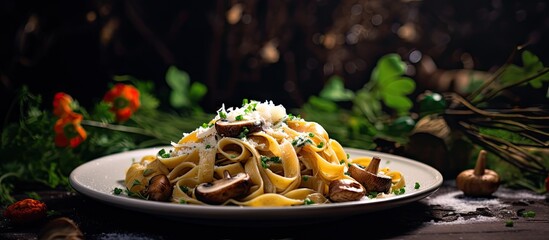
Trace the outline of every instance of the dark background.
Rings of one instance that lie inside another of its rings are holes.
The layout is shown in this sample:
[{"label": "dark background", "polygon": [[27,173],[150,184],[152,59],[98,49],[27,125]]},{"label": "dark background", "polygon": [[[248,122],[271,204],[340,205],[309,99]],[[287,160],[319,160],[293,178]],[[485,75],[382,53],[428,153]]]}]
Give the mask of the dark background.
[{"label": "dark background", "polygon": [[[416,65],[418,53],[425,58],[429,55],[440,69],[470,69],[484,71],[493,71],[504,63],[515,46],[524,44],[547,65],[549,61],[549,3],[545,1],[500,1],[496,0],[440,1],[337,1],[329,0],[307,1],[110,1],[96,0],[28,1],[0,0],[0,50],[1,114],[6,115],[10,103],[20,87],[26,85],[35,93],[42,95],[48,108],[55,92],[66,91],[86,107],[100,100],[114,76],[128,74],[140,79],[154,81],[161,99],[168,89],[164,78],[166,69],[172,64],[189,73],[192,81],[199,81],[207,85],[208,93],[200,103],[206,112],[215,111],[223,103],[230,105],[239,104],[243,98],[274,101],[289,107],[300,107],[312,94],[317,94],[327,79],[334,74],[343,76],[346,87],[355,90],[366,84],[377,60],[386,53],[398,53],[412,66]],[[440,86],[414,71],[409,73],[418,83],[417,90],[448,87]],[[8,120],[15,119],[17,114],[9,114]]]}]

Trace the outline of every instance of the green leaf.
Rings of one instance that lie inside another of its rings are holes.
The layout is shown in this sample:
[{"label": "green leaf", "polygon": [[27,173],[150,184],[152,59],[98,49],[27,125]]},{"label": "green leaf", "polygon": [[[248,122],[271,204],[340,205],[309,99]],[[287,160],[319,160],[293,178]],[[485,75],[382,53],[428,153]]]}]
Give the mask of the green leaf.
[{"label": "green leaf", "polygon": [[392,95],[404,95],[411,94],[415,89],[416,84],[415,83],[412,79],[405,77],[401,77],[393,81],[386,83],[388,84],[383,87],[383,94]]},{"label": "green leaf", "polygon": [[527,50],[525,50],[522,54],[522,59],[524,67],[526,70],[526,72],[536,72],[542,69],[543,68],[543,64],[536,55]]},{"label": "green leaf", "polygon": [[334,101],[347,101],[353,99],[354,95],[353,91],[344,88],[344,85],[343,80],[340,76],[336,75],[333,75],[326,83],[325,85],[319,94],[320,97]]},{"label": "green leaf", "polygon": [[110,110],[110,105],[105,102],[101,101],[95,105],[94,109],[91,116],[92,119],[95,120],[103,122],[111,123],[115,121],[115,114],[111,111]]},{"label": "green leaf", "polygon": [[189,98],[192,102],[196,103],[200,101],[205,95],[207,92],[207,86],[199,82],[193,82],[191,85],[189,94]]},{"label": "green leaf", "polygon": [[172,91],[170,94],[170,105],[176,108],[187,107],[191,105],[190,99],[186,97],[184,93],[185,92],[173,90]]},{"label": "green leaf", "polygon": [[359,111],[359,115],[365,116],[372,123],[376,121],[378,117],[382,115],[382,107],[380,101],[373,96],[370,92],[363,89],[356,92],[356,97],[353,102],[355,111]]},{"label": "green leaf", "polygon": [[338,107],[336,106],[338,105],[333,102],[319,97],[313,95],[308,99],[308,103],[312,105],[315,108],[322,111],[327,112],[333,112],[337,111]]},{"label": "green leaf", "polygon": [[376,81],[381,86],[388,84],[395,78],[400,76],[404,74],[406,70],[406,64],[402,61],[400,55],[393,53],[386,55],[379,59],[377,64],[372,73],[372,80]]},{"label": "green leaf", "polygon": [[505,68],[505,69],[500,77],[500,81],[505,84],[511,84],[515,82],[519,81],[523,78],[524,78],[525,73],[524,69],[516,65],[509,65],[509,66]]},{"label": "green leaf", "polygon": [[166,73],[166,83],[170,86],[172,90],[170,94],[170,105],[175,108],[187,107],[191,106],[191,101],[187,95],[189,93],[190,77],[186,72],[181,70],[174,66],[170,66]]},{"label": "green leaf", "polygon": [[[525,50],[522,55],[522,59],[524,66],[524,71],[528,77],[536,74],[544,69],[543,63],[540,61],[538,57],[529,51]],[[548,73],[530,80],[529,83],[532,87],[537,88],[541,88],[543,84],[542,81],[544,81],[549,80],[549,73]]]},{"label": "green leaf", "polygon": [[479,127],[479,131],[480,133],[500,138],[513,143],[518,144],[528,144],[532,145],[536,143],[530,139],[524,137],[517,133],[505,130],[483,127]]},{"label": "green leaf", "polygon": [[166,74],[166,81],[169,86],[174,90],[185,92],[187,92],[190,82],[190,78],[187,72],[181,70],[174,66],[170,66],[167,71]]},{"label": "green leaf", "polygon": [[147,92],[141,92],[140,96],[141,108],[144,109],[156,109],[160,104],[159,100],[151,94]]},{"label": "green leaf", "polygon": [[[522,67],[515,65],[509,65],[505,70],[501,76],[500,81],[505,84],[510,85],[516,82],[520,81],[537,74],[545,69],[542,63],[537,56],[530,52],[526,50],[521,54],[523,65]],[[549,81],[549,72],[533,79],[528,82],[533,88],[541,88],[544,81]]]},{"label": "green leaf", "polygon": [[392,108],[396,110],[397,112],[402,113],[407,111],[412,108],[413,104],[413,103],[408,97],[399,95],[394,95],[384,94],[383,96],[383,100],[387,106]]}]

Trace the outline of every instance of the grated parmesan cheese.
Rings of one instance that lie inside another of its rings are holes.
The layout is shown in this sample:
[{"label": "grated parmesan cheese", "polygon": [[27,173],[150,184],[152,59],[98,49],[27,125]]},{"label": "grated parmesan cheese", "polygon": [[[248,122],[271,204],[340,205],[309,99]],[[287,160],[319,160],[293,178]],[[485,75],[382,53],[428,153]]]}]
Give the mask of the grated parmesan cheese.
[{"label": "grated parmesan cheese", "polygon": [[[231,107],[227,109],[223,103],[221,108],[216,111],[218,113],[210,123],[214,123],[222,117],[219,116],[223,113],[228,121],[238,121],[237,118],[241,120],[254,120],[263,123],[263,129],[267,134],[282,136],[288,136],[280,128],[287,117],[286,109],[281,105],[276,105],[271,101],[267,101],[261,102],[253,100],[239,108]],[[195,143],[194,142],[181,144],[173,142],[170,144],[174,147],[180,148],[179,151],[172,152],[172,156],[178,156],[188,154],[197,148],[204,148],[207,146],[214,148],[217,146],[217,140],[216,138],[217,132],[214,126],[203,127],[201,126],[196,129],[197,138],[205,140],[203,142]],[[191,133],[183,133],[183,137],[187,136]],[[252,145],[257,143],[250,141]],[[247,141],[247,139],[242,140]]]}]

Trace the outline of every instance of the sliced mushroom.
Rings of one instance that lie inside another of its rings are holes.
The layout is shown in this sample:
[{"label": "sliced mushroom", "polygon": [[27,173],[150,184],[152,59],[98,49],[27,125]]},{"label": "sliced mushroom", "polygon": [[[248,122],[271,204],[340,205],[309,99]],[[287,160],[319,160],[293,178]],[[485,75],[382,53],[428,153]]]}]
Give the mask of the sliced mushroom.
[{"label": "sliced mushroom", "polygon": [[339,179],[331,182],[329,186],[329,198],[334,202],[339,202],[356,201],[361,199],[365,195],[366,191],[364,187],[358,182],[354,180],[350,179]]},{"label": "sliced mushroom", "polygon": [[358,182],[364,186],[367,192],[380,192],[389,193],[391,185],[391,177],[383,175],[378,174],[379,165],[381,160],[378,156],[374,156],[366,169],[364,169],[355,164],[350,164],[348,171],[351,177],[358,181]]},{"label": "sliced mushroom", "polygon": [[166,175],[161,174],[153,176],[149,181],[149,184],[145,190],[145,195],[149,197],[150,200],[159,201],[167,201],[171,197],[173,189],[173,187],[170,182]]},{"label": "sliced mushroom", "polygon": [[257,132],[262,130],[263,122],[256,120],[247,120],[230,122],[222,119],[215,122],[215,128],[218,134],[223,137],[237,137],[242,134],[246,135],[250,133]]},{"label": "sliced mushroom", "polygon": [[251,186],[251,182],[250,177],[247,173],[239,173],[232,177],[229,172],[225,170],[223,179],[219,179],[209,183],[202,183],[198,185],[195,189],[195,195],[197,199],[203,202],[210,204],[221,204],[228,200],[232,198],[237,198],[243,196],[248,193]]}]

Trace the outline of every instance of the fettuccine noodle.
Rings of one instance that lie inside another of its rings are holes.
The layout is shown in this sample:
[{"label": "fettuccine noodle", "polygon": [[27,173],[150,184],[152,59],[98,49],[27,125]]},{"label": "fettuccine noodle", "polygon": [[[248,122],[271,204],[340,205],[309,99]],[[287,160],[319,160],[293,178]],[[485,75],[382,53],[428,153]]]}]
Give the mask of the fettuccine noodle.
[{"label": "fettuccine noodle", "polygon": [[[141,160],[132,164],[126,172],[125,184],[130,195],[147,198],[151,179],[160,174],[168,179],[171,193],[165,201],[189,204],[212,204],[199,199],[196,192],[199,185],[210,184],[230,176],[249,176],[247,188],[243,194],[223,201],[218,205],[232,205],[256,207],[267,206],[293,206],[298,205],[332,203],[329,197],[329,186],[332,181],[340,179],[353,179],[346,173],[351,163],[364,167],[370,165],[371,157],[360,157],[351,159],[342,146],[335,140],[330,138],[328,133],[320,124],[287,114],[285,108],[272,102],[244,101],[243,106],[239,108],[219,109],[215,118],[189,133],[185,133],[178,142],[172,142],[171,149],[162,149],[158,154],[143,156]],[[405,186],[404,176],[400,172],[385,168],[380,168],[378,173],[391,178],[391,188],[389,193],[379,193],[376,197],[391,194]],[[245,124],[233,126],[232,130],[237,129],[238,135],[223,134],[216,124],[220,121],[229,124]],[[252,131],[250,126],[261,126]]]}]

